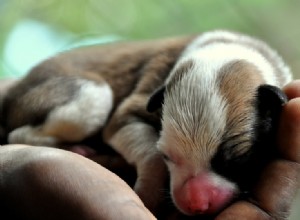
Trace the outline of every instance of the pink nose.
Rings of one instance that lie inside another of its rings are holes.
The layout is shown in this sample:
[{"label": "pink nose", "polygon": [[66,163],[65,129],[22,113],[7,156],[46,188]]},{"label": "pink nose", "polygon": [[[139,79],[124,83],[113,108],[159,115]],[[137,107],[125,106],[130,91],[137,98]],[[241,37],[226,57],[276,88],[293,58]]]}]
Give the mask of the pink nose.
[{"label": "pink nose", "polygon": [[[233,187],[228,184],[222,184],[223,180],[229,182],[224,179],[217,180],[214,176],[213,178],[207,175],[199,175],[188,180],[184,185],[180,193],[180,189],[178,193],[175,192],[175,197],[179,198],[178,199],[178,205],[180,209],[187,214],[191,215],[200,214],[211,214],[217,212],[225,206],[232,200],[234,193]],[[177,193],[182,194],[177,196],[176,195]]]}]

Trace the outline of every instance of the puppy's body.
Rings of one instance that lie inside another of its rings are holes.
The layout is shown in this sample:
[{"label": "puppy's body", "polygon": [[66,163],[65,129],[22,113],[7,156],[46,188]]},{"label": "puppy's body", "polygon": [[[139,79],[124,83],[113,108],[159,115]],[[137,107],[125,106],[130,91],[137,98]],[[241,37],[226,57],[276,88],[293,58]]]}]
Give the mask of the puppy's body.
[{"label": "puppy's body", "polygon": [[[131,92],[135,89],[136,85],[140,78],[150,74],[142,74],[149,71],[157,72],[161,71],[163,74],[157,74],[157,81],[163,81],[163,75],[166,68],[170,69],[184,46],[188,41],[188,39],[170,39],[170,40],[150,42],[130,43],[119,43],[112,45],[86,48],[82,48],[64,53],[45,61],[33,69],[16,87],[11,89],[7,97],[3,106],[2,123],[5,127],[8,133],[24,125],[33,124],[39,124],[44,121],[48,114],[54,107],[63,106],[73,100],[76,102],[79,95],[85,91],[78,91],[82,88],[99,89],[101,96],[105,98],[103,105],[101,109],[107,108],[107,112],[110,112],[112,107],[118,106],[123,99],[129,96]],[[99,96],[91,91],[99,103]],[[93,99],[93,97],[88,96],[87,98]],[[87,105],[83,107],[89,109]],[[13,106],[18,106],[18,108],[12,107]]]},{"label": "puppy's body", "polygon": [[[154,208],[162,198],[166,168],[155,147],[158,136],[157,129],[160,125],[160,114],[151,114],[146,111],[146,102],[155,89],[163,84],[178,57],[184,48],[194,37],[184,37],[145,42],[121,43],[97,47],[82,48],[64,53],[45,61],[31,70],[20,82],[11,87],[3,99],[1,109],[1,122],[9,143],[22,143],[32,145],[62,147],[69,142],[73,143],[81,140],[100,131],[105,134],[104,138],[106,142],[113,146],[115,150],[122,154],[127,161],[138,168],[138,178],[135,190],[150,209]],[[80,151],[85,156],[87,152]],[[110,119],[108,124],[107,115]]]},{"label": "puppy's body", "polygon": [[[180,38],[149,42],[122,44],[97,48],[80,49],[63,54],[46,61],[32,70],[30,74],[18,83],[4,98],[2,106],[2,124],[7,134],[10,143],[58,146],[65,142],[77,142],[95,133],[103,130],[103,138],[129,162],[137,167],[138,178],[134,188],[148,207],[154,208],[160,200],[166,170],[160,152],[164,154],[170,174],[171,182],[171,195],[177,207],[186,214],[213,213],[218,211],[231,201],[241,190],[249,190],[251,179],[245,177],[244,172],[254,171],[258,172],[267,160],[265,152],[271,150],[262,146],[269,143],[278,110],[284,99],[279,89],[291,79],[291,74],[279,56],[261,41],[235,33],[220,31],[214,31],[195,37]],[[272,85],[277,87],[261,86],[265,84]]]}]

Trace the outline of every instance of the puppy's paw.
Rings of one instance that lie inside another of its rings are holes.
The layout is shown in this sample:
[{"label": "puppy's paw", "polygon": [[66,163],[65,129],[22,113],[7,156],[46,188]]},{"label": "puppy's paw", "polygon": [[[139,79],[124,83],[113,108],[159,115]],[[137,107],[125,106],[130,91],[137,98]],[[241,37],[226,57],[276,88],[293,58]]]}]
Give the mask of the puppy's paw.
[{"label": "puppy's paw", "polygon": [[60,141],[56,138],[51,136],[47,136],[43,135],[40,131],[39,127],[34,127],[27,125],[29,126],[24,126],[16,129],[9,133],[8,138],[8,143],[11,144],[24,144],[38,146],[42,146],[57,147]]},{"label": "puppy's paw", "polygon": [[135,191],[144,203],[147,208],[154,213],[157,213],[159,206],[164,200],[165,185],[167,178],[167,170],[166,166],[164,162],[160,156],[155,156],[146,159],[142,162],[138,163],[137,170],[137,179],[134,188]]}]

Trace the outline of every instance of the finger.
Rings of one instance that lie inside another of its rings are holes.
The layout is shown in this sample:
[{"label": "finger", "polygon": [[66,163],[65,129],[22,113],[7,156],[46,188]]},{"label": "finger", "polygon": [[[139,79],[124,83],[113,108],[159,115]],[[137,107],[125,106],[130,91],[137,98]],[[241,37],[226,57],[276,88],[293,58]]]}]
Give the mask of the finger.
[{"label": "finger", "polygon": [[291,82],[283,88],[284,92],[285,92],[289,99],[294,99],[292,98],[300,97],[300,80],[295,80]]},{"label": "finger", "polygon": [[277,137],[278,137],[278,145],[281,156],[285,158],[286,159],[296,162],[300,163],[300,106],[300,98],[295,98],[291,100],[284,106],[282,114],[279,125],[279,129]]},{"label": "finger", "polygon": [[286,219],[289,215],[292,203],[298,189],[299,184],[300,170],[300,165],[297,163],[285,160],[277,160],[268,165],[268,166],[264,171],[261,178],[256,187],[253,194],[253,198],[256,204],[263,210],[271,216],[277,219]]},{"label": "finger", "polygon": [[219,215],[214,219],[217,220],[231,220],[238,219],[257,220],[269,220],[270,216],[265,212],[252,203],[245,201],[239,201],[227,208]]}]

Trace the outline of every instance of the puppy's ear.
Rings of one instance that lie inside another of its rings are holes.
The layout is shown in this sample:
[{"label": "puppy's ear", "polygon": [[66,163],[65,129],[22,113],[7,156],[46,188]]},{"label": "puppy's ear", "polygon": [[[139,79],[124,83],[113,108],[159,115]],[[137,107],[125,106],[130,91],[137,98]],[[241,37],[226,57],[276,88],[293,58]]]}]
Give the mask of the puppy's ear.
[{"label": "puppy's ear", "polygon": [[287,97],[283,91],[279,88],[275,86],[269,85],[261,85],[258,89],[258,108],[260,116],[265,117],[271,116],[272,117],[277,117],[281,113],[282,107],[286,104],[288,100]]},{"label": "puppy's ear", "polygon": [[257,95],[258,120],[258,122],[257,127],[260,134],[262,135],[261,138],[269,136],[270,137],[276,135],[277,130],[279,121],[283,106],[287,103],[288,99],[284,92],[279,88],[274,86],[268,85],[262,85],[258,88]]},{"label": "puppy's ear", "polygon": [[147,106],[146,108],[148,112],[152,113],[161,108],[164,102],[164,98],[165,86],[162,86],[153,93],[150,98],[147,104]]}]

